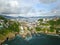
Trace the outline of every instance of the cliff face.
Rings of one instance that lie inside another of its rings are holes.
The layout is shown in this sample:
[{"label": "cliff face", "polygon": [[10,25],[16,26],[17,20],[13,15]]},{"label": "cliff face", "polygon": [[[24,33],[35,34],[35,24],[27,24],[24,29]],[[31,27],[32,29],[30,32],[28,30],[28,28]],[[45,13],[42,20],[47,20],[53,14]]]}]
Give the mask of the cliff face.
[{"label": "cliff face", "polygon": [[18,26],[18,22],[14,21],[11,21],[11,20],[4,17],[5,16],[0,16],[0,43],[4,41],[7,37],[9,38],[13,38],[15,36],[15,32],[18,32],[19,31],[19,27],[18,28],[19,24]]}]

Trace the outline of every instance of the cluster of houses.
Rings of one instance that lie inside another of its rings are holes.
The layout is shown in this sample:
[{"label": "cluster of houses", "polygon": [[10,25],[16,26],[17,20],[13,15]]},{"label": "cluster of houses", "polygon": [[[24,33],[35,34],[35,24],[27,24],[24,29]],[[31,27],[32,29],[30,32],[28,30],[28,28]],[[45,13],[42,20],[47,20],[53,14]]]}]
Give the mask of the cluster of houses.
[{"label": "cluster of houses", "polygon": [[[41,21],[30,22],[24,21],[19,21],[21,20],[17,21],[20,23],[19,30],[20,28],[20,34],[23,35],[24,38],[24,35],[28,35],[26,34],[32,35],[30,34],[35,32],[36,33],[47,33],[52,34],[56,34],[56,30],[55,30],[52,32],[49,31],[51,25],[50,25],[46,22],[48,21],[53,19],[44,18],[43,19],[42,23]],[[10,24],[14,22],[12,21],[16,21],[17,20],[11,19],[12,22],[11,22],[7,22],[5,25],[4,20],[0,19],[0,29],[4,27],[8,28],[9,24],[10,23]],[[39,27],[43,30],[37,32],[35,28],[35,27]],[[55,21],[60,18],[56,18],[52,20],[56,20]],[[46,24],[48,25],[41,25],[41,23]],[[59,26],[58,25],[58,27],[59,27]]]},{"label": "cluster of houses", "polygon": [[0,19],[0,28],[3,28],[4,20]]},{"label": "cluster of houses", "polygon": [[[51,33],[50,28],[51,25],[50,25],[46,22],[52,20],[57,20],[59,18],[53,18],[55,19],[50,18],[52,19],[44,18],[42,22],[43,24],[47,24],[46,25],[42,25],[41,22],[41,21],[30,22],[24,21],[19,21],[21,25],[19,26],[20,30],[20,34],[23,35],[27,34],[26,35],[29,33],[31,36],[31,33],[35,33],[33,32],[37,33],[41,33],[52,34],[56,34],[56,30],[52,31]],[[37,31],[36,31],[35,27],[39,27],[43,30]]]},{"label": "cluster of houses", "polygon": [[10,21],[7,21],[5,24],[5,20],[1,19],[0,20],[0,29],[4,28],[8,28],[11,23],[14,23]]},{"label": "cluster of houses", "polygon": [[[35,24],[33,23],[31,23],[23,21],[24,22],[20,21],[21,25],[18,27],[20,28],[20,32],[19,32],[24,38],[26,35],[30,35],[31,37],[31,33],[35,32],[35,27],[34,29]],[[33,30],[34,30],[34,31],[33,32]]]},{"label": "cluster of houses", "polygon": [[[47,22],[51,20],[56,21],[60,19],[60,18],[45,18],[41,20],[44,20],[42,21],[38,21],[38,25],[42,30],[40,32],[48,34],[56,34],[57,30],[56,29],[52,31],[50,31],[50,29],[51,25],[48,23]],[[58,28],[56,27],[60,28],[60,25],[58,25],[54,28]],[[60,35],[60,30],[58,30],[58,31]],[[41,24],[42,23],[44,24]],[[47,25],[44,25],[45,24]]]}]

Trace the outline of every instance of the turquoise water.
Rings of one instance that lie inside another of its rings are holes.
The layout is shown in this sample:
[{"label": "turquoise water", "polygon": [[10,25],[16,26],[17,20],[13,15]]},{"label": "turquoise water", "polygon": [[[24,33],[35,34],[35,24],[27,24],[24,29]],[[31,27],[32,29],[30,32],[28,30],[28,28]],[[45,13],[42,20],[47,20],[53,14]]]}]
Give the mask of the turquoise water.
[{"label": "turquoise water", "polygon": [[55,36],[43,35],[38,36],[36,35],[37,36],[28,37],[25,39],[24,40],[21,36],[17,36],[13,39],[8,41],[9,40],[4,40],[6,41],[2,44],[9,45],[60,45],[60,38]]}]

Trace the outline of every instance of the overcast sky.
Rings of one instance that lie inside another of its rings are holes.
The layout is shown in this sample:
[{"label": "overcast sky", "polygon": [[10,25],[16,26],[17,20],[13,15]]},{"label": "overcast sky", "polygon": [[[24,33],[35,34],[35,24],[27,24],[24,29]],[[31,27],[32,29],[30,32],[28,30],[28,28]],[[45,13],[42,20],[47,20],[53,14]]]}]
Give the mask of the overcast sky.
[{"label": "overcast sky", "polygon": [[16,16],[27,16],[25,17],[34,16],[51,16],[49,15],[54,16],[52,15],[60,16],[60,0],[0,0],[0,15],[2,15],[3,13],[3,15]]}]

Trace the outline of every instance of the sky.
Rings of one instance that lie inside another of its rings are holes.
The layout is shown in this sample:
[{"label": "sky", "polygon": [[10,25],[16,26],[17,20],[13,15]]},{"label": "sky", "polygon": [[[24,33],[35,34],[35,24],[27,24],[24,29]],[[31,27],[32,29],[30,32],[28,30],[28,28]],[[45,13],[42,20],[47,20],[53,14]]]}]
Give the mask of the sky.
[{"label": "sky", "polygon": [[22,16],[28,17],[33,16],[55,16],[53,15],[58,16],[60,16],[60,0],[0,0],[0,15],[15,16],[13,17]]}]

